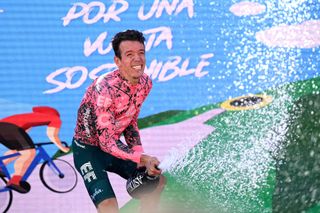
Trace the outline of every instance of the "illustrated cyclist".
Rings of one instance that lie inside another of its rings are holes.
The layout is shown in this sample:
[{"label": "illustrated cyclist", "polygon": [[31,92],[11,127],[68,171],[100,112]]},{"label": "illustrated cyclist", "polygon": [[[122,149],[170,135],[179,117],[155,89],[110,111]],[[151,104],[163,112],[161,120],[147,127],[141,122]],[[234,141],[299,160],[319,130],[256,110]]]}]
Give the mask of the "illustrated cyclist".
[{"label": "illustrated cyclist", "polygon": [[0,143],[10,149],[3,155],[13,154],[19,152],[19,156],[11,158],[4,160],[5,165],[15,160],[14,167],[14,173],[11,179],[7,182],[7,187],[21,193],[25,193],[29,191],[21,185],[21,180],[27,169],[36,155],[35,145],[30,137],[27,133],[32,127],[41,126],[47,126],[47,135],[51,142],[53,142],[59,149],[65,153],[69,152],[69,148],[62,145],[61,141],[58,136],[60,129],[61,125],[61,121],[59,112],[55,109],[51,107],[45,106],[38,106],[32,108],[32,112],[28,113],[18,114],[7,117],[0,120]]}]

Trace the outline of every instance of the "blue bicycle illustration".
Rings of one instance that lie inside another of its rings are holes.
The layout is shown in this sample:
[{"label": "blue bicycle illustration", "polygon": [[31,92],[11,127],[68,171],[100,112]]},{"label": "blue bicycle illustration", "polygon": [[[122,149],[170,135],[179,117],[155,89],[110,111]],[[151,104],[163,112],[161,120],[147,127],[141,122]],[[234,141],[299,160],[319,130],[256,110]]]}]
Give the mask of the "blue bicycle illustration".
[{"label": "blue bicycle illustration", "polygon": [[[47,152],[42,146],[53,144],[52,142],[46,142],[42,143],[35,143],[37,153],[35,157],[22,179],[21,184],[30,191],[30,185],[26,181],[38,164],[42,162],[39,172],[40,179],[44,186],[50,190],[57,193],[65,193],[69,192],[75,188],[77,184],[78,179],[77,174],[74,168],[71,164],[64,160],[60,159],[54,159],[49,156]],[[13,198],[13,194],[10,188],[7,188],[6,185],[7,181],[11,178],[10,174],[6,166],[2,161],[6,159],[15,157],[20,155],[18,152],[13,154],[7,155],[0,157],[0,168],[3,174],[0,178],[0,212],[7,212],[12,204]],[[64,141],[63,144],[67,145]]]}]

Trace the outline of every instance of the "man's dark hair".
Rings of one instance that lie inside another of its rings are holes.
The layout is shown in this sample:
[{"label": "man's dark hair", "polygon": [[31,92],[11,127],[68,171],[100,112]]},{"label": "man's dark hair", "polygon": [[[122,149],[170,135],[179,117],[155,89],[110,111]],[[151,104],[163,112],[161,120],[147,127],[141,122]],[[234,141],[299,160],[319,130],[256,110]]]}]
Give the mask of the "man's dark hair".
[{"label": "man's dark hair", "polygon": [[122,41],[128,41],[126,40],[133,41],[137,41],[143,44],[144,46],[145,39],[142,33],[136,30],[125,30],[127,31],[117,33],[113,38],[112,42],[112,46],[116,57],[120,58],[121,60],[121,55],[119,46]]}]

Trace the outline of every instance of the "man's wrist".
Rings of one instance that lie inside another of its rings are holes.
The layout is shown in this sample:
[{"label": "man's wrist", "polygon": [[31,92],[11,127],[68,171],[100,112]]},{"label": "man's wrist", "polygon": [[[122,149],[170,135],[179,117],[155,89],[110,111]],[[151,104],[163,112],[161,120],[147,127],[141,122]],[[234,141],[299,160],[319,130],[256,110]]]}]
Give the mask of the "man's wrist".
[{"label": "man's wrist", "polygon": [[144,167],[146,164],[149,160],[150,156],[146,155],[145,153],[141,153],[140,161],[140,165],[141,163]]}]

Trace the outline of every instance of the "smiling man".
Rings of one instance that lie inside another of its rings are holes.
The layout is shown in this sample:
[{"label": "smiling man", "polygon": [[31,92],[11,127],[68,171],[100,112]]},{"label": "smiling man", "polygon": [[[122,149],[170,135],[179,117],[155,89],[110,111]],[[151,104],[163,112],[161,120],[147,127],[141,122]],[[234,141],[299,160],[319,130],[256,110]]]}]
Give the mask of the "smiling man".
[{"label": "smiling man", "polygon": [[[141,212],[154,212],[164,186],[165,178],[157,168],[160,163],[157,158],[148,155],[144,153],[140,137],[137,121],[141,106],[151,89],[152,85],[151,79],[144,72],[146,62],[145,53],[144,37],[141,32],[134,30],[127,30],[127,31],[116,34],[112,41],[113,49],[115,54],[114,59],[118,69],[110,73],[99,77],[90,85],[85,94],[79,108],[77,121],[73,143],[74,162],[77,169],[83,178],[85,185],[92,200],[97,208],[98,212],[119,212],[117,201],[106,171],[117,173],[122,177],[127,179],[134,175],[141,167],[145,168],[147,173],[152,176],[160,175],[160,181],[157,188],[151,193],[141,197]],[[126,145],[120,141],[120,136],[124,134]]]}]

